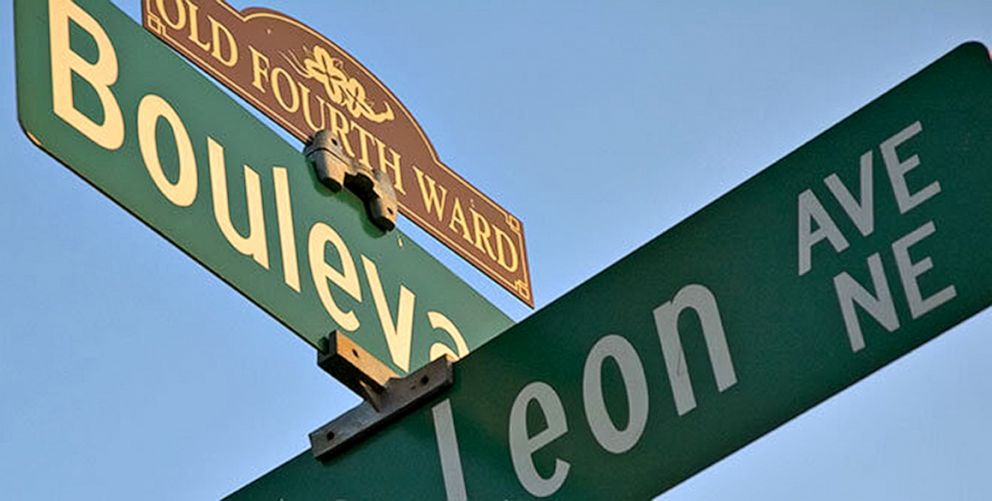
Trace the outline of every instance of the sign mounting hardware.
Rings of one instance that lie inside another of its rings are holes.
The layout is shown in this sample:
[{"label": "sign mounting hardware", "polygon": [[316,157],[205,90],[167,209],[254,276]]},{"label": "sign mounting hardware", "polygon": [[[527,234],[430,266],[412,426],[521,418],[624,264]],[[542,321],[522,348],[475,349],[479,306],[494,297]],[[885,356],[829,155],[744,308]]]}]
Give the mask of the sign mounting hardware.
[{"label": "sign mounting hardware", "polygon": [[326,459],[372,434],[384,426],[429,400],[454,383],[454,364],[446,355],[434,360],[418,370],[402,378],[339,331],[334,331],[327,338],[317,356],[317,365],[365,399],[363,403],[310,433],[311,453],[318,460]]},{"label": "sign mounting hardware", "polygon": [[396,196],[392,180],[385,170],[374,170],[364,166],[353,157],[348,156],[343,149],[340,140],[327,130],[322,130],[317,132],[304,149],[304,155],[315,170],[321,183],[334,192],[340,191],[342,187],[346,187],[360,198],[364,202],[367,214],[371,222],[386,233],[394,228],[398,211]]}]

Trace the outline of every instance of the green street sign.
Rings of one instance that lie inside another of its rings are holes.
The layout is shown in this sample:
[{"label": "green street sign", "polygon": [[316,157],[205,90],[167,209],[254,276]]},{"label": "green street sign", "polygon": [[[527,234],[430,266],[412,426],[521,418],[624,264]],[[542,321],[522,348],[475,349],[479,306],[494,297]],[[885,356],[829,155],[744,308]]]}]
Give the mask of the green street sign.
[{"label": "green street sign", "polygon": [[32,141],[283,323],[311,345],[318,346],[325,335],[337,328],[401,375],[420,367],[439,354],[463,356],[512,324],[509,319],[398,230],[385,235],[366,220],[360,200],[348,193],[332,194],[318,182],[303,156],[107,0],[15,0],[18,111],[20,123]]},{"label": "green street sign", "polygon": [[986,47],[973,42],[959,47],[902,84],[457,363],[454,387],[367,441],[321,464],[306,452],[230,496],[234,500],[441,498],[513,499],[552,496],[568,499],[639,499],[659,494],[865,377],[988,306],[992,300],[992,114],[992,67]]}]

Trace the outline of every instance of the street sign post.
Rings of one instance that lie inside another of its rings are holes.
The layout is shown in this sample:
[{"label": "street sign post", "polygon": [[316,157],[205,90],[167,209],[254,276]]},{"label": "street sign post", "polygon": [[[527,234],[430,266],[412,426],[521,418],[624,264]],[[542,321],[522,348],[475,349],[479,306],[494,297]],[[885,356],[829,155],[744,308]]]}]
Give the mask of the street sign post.
[{"label": "street sign post", "polygon": [[529,306],[534,305],[522,222],[442,162],[427,136],[409,111],[382,82],[352,56],[306,24],[277,11],[263,8],[234,9],[224,0],[178,1],[142,0],[143,24],[149,31],[278,123],[297,138],[307,142],[318,130],[328,130],[339,138],[345,153],[367,169],[387,172],[391,178],[401,212],[414,222]]},{"label": "street sign post", "polygon": [[366,220],[360,201],[349,193],[332,194],[319,183],[301,153],[280,138],[107,0],[16,0],[15,4],[18,110],[20,122],[28,138],[317,348],[332,330],[338,330],[402,375],[443,354],[461,357],[510,325],[510,320],[401,232],[384,234]]},{"label": "street sign post", "polygon": [[659,494],[986,308],[992,299],[992,109],[992,65],[987,48],[971,42],[961,46],[873,102],[457,363],[453,388],[359,446],[321,463],[304,453],[233,494],[229,499],[374,499],[395,497],[512,499],[553,496],[570,499],[643,498]]}]

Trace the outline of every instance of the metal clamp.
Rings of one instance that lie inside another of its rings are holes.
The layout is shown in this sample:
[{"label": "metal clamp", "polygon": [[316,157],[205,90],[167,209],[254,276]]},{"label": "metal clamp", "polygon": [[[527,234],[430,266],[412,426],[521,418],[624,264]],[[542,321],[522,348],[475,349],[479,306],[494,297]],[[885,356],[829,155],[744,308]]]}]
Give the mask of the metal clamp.
[{"label": "metal clamp", "polygon": [[367,214],[371,222],[380,229],[388,232],[394,228],[398,212],[398,204],[392,180],[386,170],[369,168],[346,154],[338,138],[328,130],[319,130],[306,145],[303,152],[307,159],[313,166],[321,183],[335,193],[346,187],[355,194],[364,202]]},{"label": "metal clamp", "polygon": [[309,434],[311,451],[315,459],[324,459],[367,437],[385,425],[430,399],[454,383],[453,363],[447,356],[436,359],[420,369],[402,378],[396,375],[392,370],[338,331],[334,331],[327,338],[326,349],[318,352],[318,365],[362,397],[366,401]]}]

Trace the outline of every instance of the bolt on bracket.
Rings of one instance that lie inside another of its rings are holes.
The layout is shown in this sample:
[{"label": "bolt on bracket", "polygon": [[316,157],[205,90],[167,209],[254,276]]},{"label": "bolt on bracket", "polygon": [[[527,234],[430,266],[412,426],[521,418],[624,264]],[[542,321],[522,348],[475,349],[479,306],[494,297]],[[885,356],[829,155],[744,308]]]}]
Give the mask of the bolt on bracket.
[{"label": "bolt on bracket", "polygon": [[453,361],[445,356],[437,359],[405,377],[401,378],[388,367],[338,331],[334,331],[326,339],[326,349],[318,352],[318,365],[362,397],[366,401],[309,434],[311,451],[316,460],[326,459],[374,433],[385,425],[429,400],[454,383]]},{"label": "bolt on bracket", "polygon": [[363,201],[367,215],[372,223],[382,230],[388,232],[394,228],[398,212],[398,204],[392,180],[384,169],[372,169],[346,154],[339,139],[329,131],[325,129],[316,132],[303,150],[305,157],[313,167],[321,183],[335,193],[346,187]]}]

